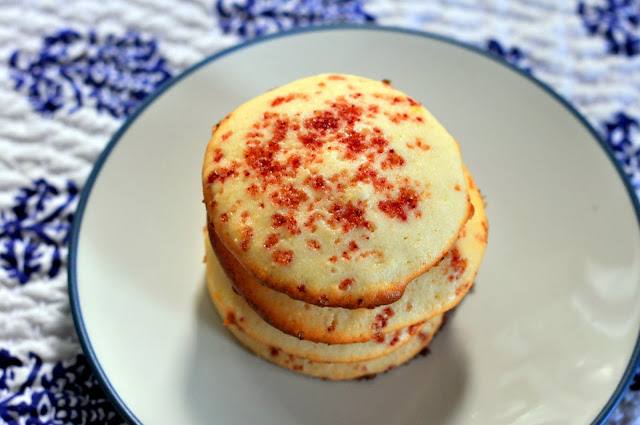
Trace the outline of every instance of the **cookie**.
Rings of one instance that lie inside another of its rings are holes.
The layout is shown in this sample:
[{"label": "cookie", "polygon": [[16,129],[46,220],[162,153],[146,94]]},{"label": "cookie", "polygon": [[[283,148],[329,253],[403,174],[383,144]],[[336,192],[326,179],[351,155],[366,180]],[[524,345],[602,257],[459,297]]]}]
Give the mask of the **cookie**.
[{"label": "cookie", "polygon": [[222,265],[232,279],[236,289],[265,321],[284,332],[311,341],[333,344],[363,342],[429,319],[452,308],[463,298],[473,283],[487,244],[488,226],[481,196],[471,176],[466,172],[470,198],[476,213],[464,226],[453,246],[440,263],[410,283],[403,297],[391,305],[368,309],[347,309],[315,306],[296,300],[262,285],[230,254],[216,236],[215,230],[210,224],[208,233]]},{"label": "cookie", "polygon": [[340,363],[318,362],[286,353],[278,348],[266,345],[253,338],[235,325],[226,326],[230,331],[242,344],[260,357],[280,366],[302,374],[332,380],[345,380],[370,377],[376,374],[388,371],[407,362],[427,347],[442,324],[442,314],[431,319],[420,332],[413,336],[409,342],[398,349],[386,355],[371,360],[351,363]]},{"label": "cookie", "polygon": [[[261,317],[257,315],[241,296],[234,292],[232,285],[219,263],[207,237],[205,242],[207,269],[207,285],[210,296],[227,325],[234,324],[250,337],[267,346],[274,347],[286,353],[318,362],[328,362],[339,363],[364,361],[383,356],[399,348],[424,327],[424,323],[419,323],[366,342],[350,344],[335,344],[331,345],[306,341],[284,333],[266,323]],[[326,332],[332,332],[329,327]]]},{"label": "cookie", "polygon": [[401,298],[408,283],[436,264],[449,250],[472,212],[458,144],[424,107],[403,93],[384,83],[350,75],[320,75],[299,80],[268,92],[240,106],[217,125],[207,147],[202,171],[203,193],[209,221],[226,247],[249,272],[265,285],[296,299],[320,306],[359,308],[390,304]]}]

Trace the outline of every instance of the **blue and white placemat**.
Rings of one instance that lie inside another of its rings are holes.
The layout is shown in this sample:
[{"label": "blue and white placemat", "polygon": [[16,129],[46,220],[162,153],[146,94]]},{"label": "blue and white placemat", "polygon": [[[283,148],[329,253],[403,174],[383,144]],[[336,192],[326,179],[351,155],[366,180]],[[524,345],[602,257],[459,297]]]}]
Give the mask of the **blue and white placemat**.
[{"label": "blue and white placemat", "polygon": [[[9,0],[0,3],[0,424],[123,424],[95,380],[77,342],[68,304],[66,262],[70,227],[79,194],[97,156],[126,117],[156,88],[189,66],[222,49],[255,37],[300,26],[346,23],[398,26],[428,31],[475,45],[532,73],[570,101],[609,142],[638,192],[640,187],[640,0],[440,0],[436,1],[350,0],[188,0],[177,2],[145,0],[114,0],[97,2],[32,0],[13,3]],[[636,377],[607,424],[640,424],[640,375]]]}]

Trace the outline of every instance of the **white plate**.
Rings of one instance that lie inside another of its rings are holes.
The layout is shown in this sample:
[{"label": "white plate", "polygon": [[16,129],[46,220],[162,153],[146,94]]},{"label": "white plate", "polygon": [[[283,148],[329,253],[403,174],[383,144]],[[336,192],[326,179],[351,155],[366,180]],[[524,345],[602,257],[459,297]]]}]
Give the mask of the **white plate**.
[{"label": "white plate", "polygon": [[[74,317],[84,349],[101,382],[129,421],[150,424],[465,424],[585,424],[602,422],[625,388],[637,359],[640,321],[640,242],[636,202],[603,144],[576,111],[532,78],[478,52],[437,37],[400,30],[336,28],[322,31],[301,31],[250,43],[215,56],[178,77],[124,124],[99,160],[83,195],[75,224],[70,259],[70,291]],[[324,72],[351,73],[378,79],[390,78],[395,86],[423,102],[459,141],[465,162],[487,198],[490,233],[488,249],[477,280],[477,290],[467,298],[453,320],[432,345],[432,354],[367,382],[333,383],[297,375],[258,359],[237,345],[222,327],[205,293],[202,230],[205,220],[200,181],[201,163],[212,125],[244,101],[296,78]]]}]

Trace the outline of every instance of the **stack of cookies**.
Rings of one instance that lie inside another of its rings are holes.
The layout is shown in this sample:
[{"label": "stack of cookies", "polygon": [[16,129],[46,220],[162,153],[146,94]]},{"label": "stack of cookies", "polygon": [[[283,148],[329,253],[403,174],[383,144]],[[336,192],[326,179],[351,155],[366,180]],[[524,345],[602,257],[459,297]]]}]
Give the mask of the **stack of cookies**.
[{"label": "stack of cookies", "polygon": [[245,346],[268,361],[301,373],[329,379],[351,379],[376,374],[404,363],[425,348],[443,323],[443,314],[458,304],[472,286],[486,247],[488,228],[481,195],[463,164],[458,144],[422,105],[385,83],[349,75],[326,74],[302,79],[261,95],[237,108],[215,127],[205,155],[203,170],[204,200],[207,212],[206,247],[208,289],[212,299],[231,333]]}]

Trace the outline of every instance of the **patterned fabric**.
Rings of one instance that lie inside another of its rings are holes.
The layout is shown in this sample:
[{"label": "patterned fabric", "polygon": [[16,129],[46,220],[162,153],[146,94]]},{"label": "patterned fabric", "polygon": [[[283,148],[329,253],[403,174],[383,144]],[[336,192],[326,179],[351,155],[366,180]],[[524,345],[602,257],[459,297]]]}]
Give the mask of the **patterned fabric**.
[{"label": "patterned fabric", "polygon": [[628,56],[632,56],[640,53],[640,40],[639,36],[640,22],[640,9],[636,1],[630,0],[609,0],[605,2],[579,2],[578,8],[578,12],[582,19],[588,32],[592,35],[597,35],[603,37],[607,40],[607,47],[609,52],[613,54],[623,54]]},{"label": "patterned fabric", "polygon": [[363,9],[362,1],[352,0],[305,0],[261,1],[230,1],[218,0],[215,7],[219,19],[218,24],[225,34],[236,34],[244,38],[262,35],[275,31],[320,24],[356,23],[374,22],[375,18]]},{"label": "patterned fabric", "polygon": [[13,207],[0,213],[0,239],[1,243],[0,260],[0,271],[8,274],[2,281],[7,282],[16,281],[24,285],[32,279],[44,279],[57,277],[66,254],[75,203],[78,193],[77,187],[69,181],[63,193],[40,178],[29,187],[21,188],[15,198],[15,203]]},{"label": "patterned fabric", "polygon": [[132,32],[119,36],[112,34],[101,36],[92,30],[86,35],[71,29],[65,29],[43,37],[42,46],[36,55],[25,58],[20,49],[13,52],[9,61],[11,76],[15,83],[14,88],[26,94],[34,110],[47,116],[71,103],[70,113],[90,102],[98,112],[106,112],[117,118],[125,117],[134,110],[140,101],[171,77],[171,73],[166,66],[165,59],[159,55],[155,41],[142,39],[139,34]]},{"label": "patterned fabric", "polygon": [[114,425],[124,423],[116,413],[95,381],[83,356],[79,355],[70,363],[59,363],[47,368],[38,356],[31,352],[26,363],[4,350],[0,350],[0,388],[6,395],[0,402],[0,417],[6,424],[45,424],[49,425],[60,424],[97,424]]},{"label": "patterned fabric", "polygon": [[[404,0],[226,0],[181,2],[133,0],[97,2],[31,0],[0,4],[0,182],[0,424],[123,424],[94,378],[79,347],[70,315],[66,287],[66,263],[70,226],[80,191],[95,159],[117,128],[142,100],[170,78],[205,57],[247,39],[295,27],[342,23],[392,25],[429,31],[480,47],[545,81],[578,108],[607,141],[640,194],[640,0],[587,0],[574,2],[562,0],[443,0],[435,2]],[[640,374],[633,382],[607,424],[640,424]]]}]

